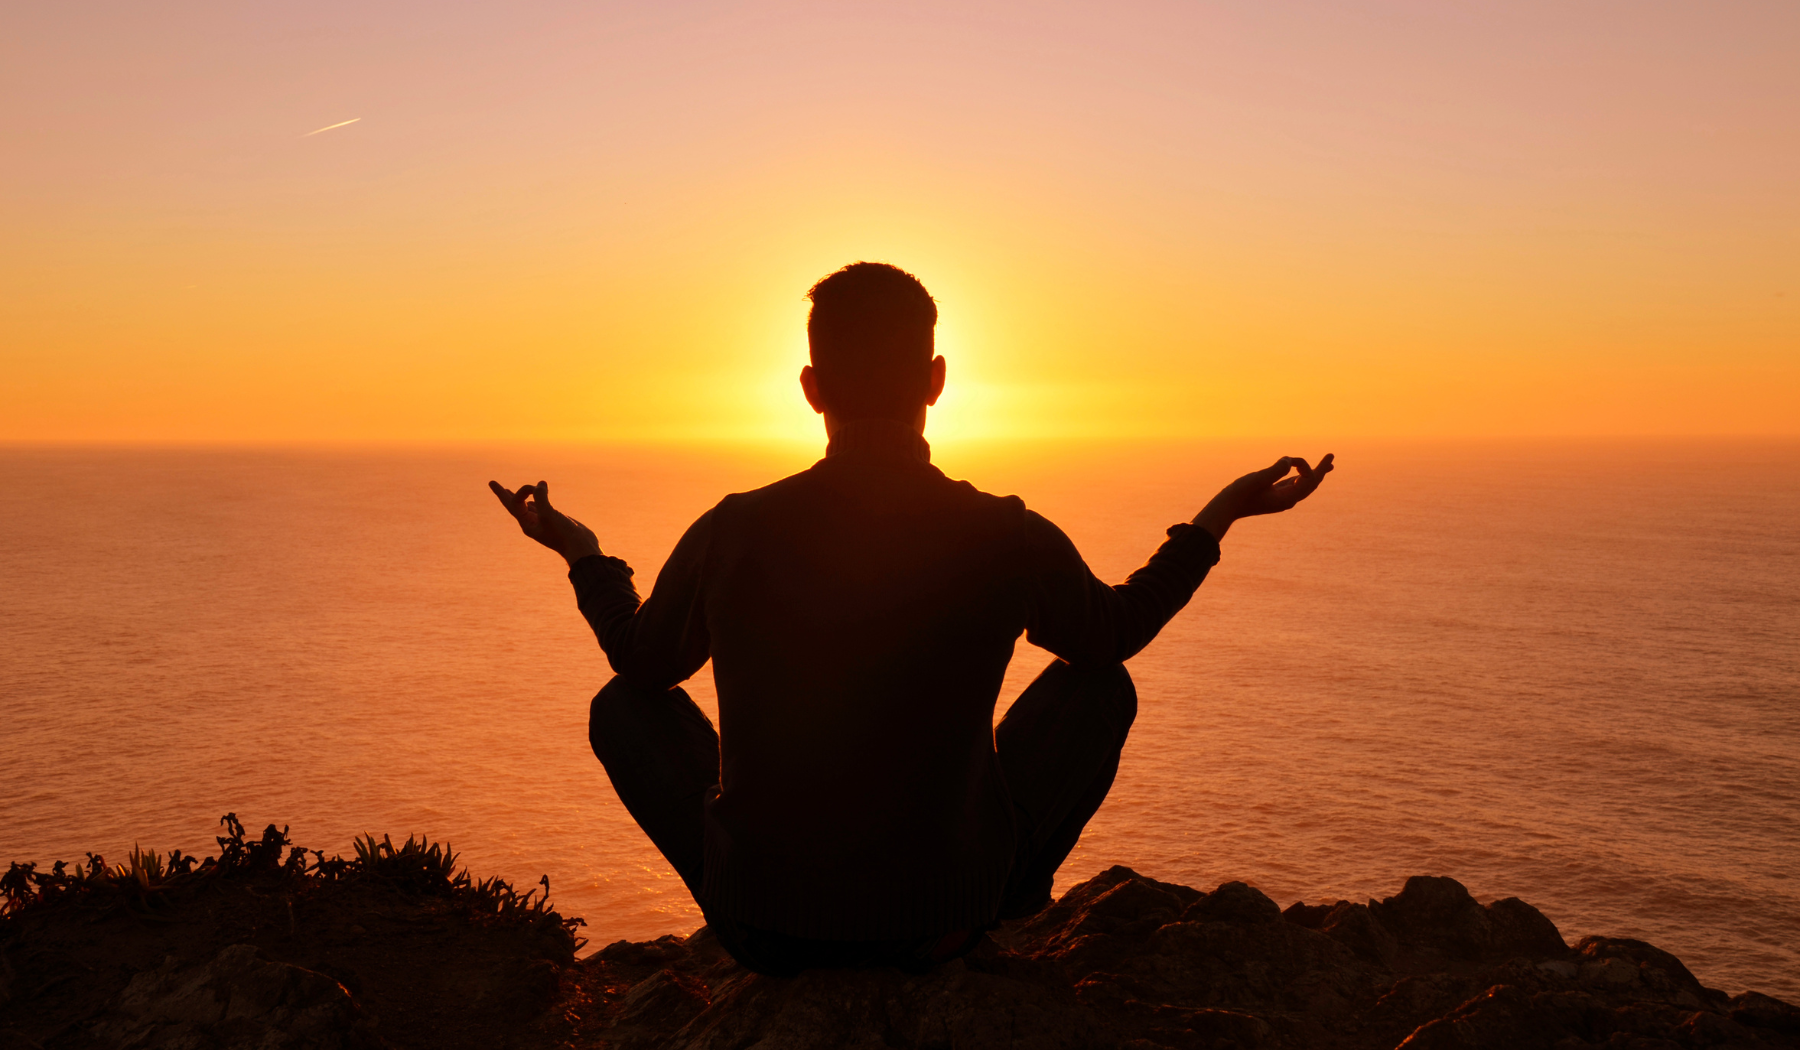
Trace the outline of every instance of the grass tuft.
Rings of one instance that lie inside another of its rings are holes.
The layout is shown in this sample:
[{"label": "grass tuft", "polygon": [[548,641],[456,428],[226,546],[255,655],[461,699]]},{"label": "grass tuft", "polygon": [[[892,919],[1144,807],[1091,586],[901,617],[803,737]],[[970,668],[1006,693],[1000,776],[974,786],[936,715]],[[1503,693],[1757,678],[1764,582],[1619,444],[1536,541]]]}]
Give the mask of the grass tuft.
[{"label": "grass tuft", "polygon": [[302,848],[291,841],[288,826],[268,825],[258,838],[251,838],[235,813],[227,813],[219,820],[226,833],[217,837],[219,856],[200,859],[173,850],[166,857],[134,845],[125,864],[109,865],[103,856],[88,852],[86,865],[56,861],[49,872],[38,872],[36,862],[13,862],[0,880],[0,924],[25,910],[61,900],[103,908],[122,903],[144,913],[154,909],[163,895],[210,879],[255,879],[286,883],[296,890],[312,884],[375,881],[409,895],[444,899],[494,921],[525,924],[553,932],[568,940],[571,953],[586,942],[573,932],[586,921],[563,917],[550,906],[548,875],[524,895],[499,876],[477,881],[457,865],[458,856],[449,846],[411,835],[397,847],[386,834],[378,842],[371,833],[355,838],[353,859]]}]

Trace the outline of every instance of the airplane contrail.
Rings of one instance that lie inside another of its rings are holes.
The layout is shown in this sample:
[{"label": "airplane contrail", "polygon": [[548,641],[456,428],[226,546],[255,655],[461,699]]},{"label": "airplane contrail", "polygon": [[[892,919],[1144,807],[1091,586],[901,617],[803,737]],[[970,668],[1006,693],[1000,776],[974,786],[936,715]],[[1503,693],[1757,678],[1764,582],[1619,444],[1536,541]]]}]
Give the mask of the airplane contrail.
[{"label": "airplane contrail", "polygon": [[362,118],[358,117],[326,126],[307,133],[300,137],[307,137],[360,121]]}]

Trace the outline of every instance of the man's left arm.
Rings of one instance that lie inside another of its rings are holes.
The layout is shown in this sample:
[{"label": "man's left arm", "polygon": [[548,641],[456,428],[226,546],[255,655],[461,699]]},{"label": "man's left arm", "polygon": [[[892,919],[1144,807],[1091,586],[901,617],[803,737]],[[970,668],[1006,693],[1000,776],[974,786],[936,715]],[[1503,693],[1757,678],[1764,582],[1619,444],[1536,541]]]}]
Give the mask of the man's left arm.
[{"label": "man's left arm", "polygon": [[1192,524],[1175,525],[1160,548],[1122,583],[1111,587],[1094,576],[1067,535],[1046,519],[1027,510],[1026,537],[1034,584],[1027,614],[1027,640],[1076,665],[1121,663],[1139,652],[1188,601],[1219,557],[1219,545],[1211,534]]},{"label": "man's left arm", "polygon": [[1123,662],[1145,647],[1190,598],[1219,558],[1219,543],[1233,523],[1246,517],[1285,512],[1310,495],[1334,466],[1334,457],[1327,453],[1316,469],[1300,457],[1283,457],[1271,467],[1245,475],[1223,488],[1189,524],[1173,525],[1160,549],[1122,584],[1109,587],[1094,577],[1067,536],[1046,520],[1027,511],[1027,535],[1037,583],[1027,625],[1027,639],[1073,664]]}]

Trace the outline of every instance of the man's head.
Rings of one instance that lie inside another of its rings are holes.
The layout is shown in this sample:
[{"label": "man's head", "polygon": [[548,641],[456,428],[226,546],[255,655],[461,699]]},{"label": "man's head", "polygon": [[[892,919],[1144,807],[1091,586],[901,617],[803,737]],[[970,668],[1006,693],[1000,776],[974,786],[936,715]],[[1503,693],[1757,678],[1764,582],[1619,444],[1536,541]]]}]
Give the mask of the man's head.
[{"label": "man's head", "polygon": [[922,423],[924,407],[935,403],[944,383],[944,359],[934,356],[935,302],[915,276],[884,263],[856,262],[817,282],[807,295],[812,304],[807,325],[812,364],[802,372],[801,381],[809,402],[816,410],[828,414],[828,423],[869,417]]}]

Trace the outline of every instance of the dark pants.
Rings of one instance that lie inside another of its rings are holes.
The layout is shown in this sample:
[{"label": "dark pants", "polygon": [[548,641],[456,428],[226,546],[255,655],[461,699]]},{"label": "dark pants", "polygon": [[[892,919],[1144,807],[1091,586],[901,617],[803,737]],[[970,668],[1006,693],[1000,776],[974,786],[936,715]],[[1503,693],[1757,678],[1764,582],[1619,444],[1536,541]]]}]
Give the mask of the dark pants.
[{"label": "dark pants", "polygon": [[[994,731],[997,754],[1015,807],[1021,842],[998,918],[1007,919],[1033,914],[1049,903],[1054,875],[1111,788],[1136,710],[1136,688],[1122,665],[1077,670],[1061,660],[1052,662],[1020,696]],[[703,828],[705,800],[719,789],[719,743],[714,726],[681,688],[651,694],[615,676],[593,700],[590,711],[590,741],[623,804],[699,900],[704,865]],[[981,931],[951,931],[916,942],[824,942],[746,928],[725,917],[707,913],[708,924],[733,956],[753,970],[786,975],[804,968],[898,964],[916,969],[957,955],[973,946]]]}]

